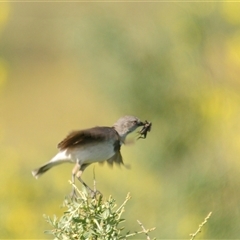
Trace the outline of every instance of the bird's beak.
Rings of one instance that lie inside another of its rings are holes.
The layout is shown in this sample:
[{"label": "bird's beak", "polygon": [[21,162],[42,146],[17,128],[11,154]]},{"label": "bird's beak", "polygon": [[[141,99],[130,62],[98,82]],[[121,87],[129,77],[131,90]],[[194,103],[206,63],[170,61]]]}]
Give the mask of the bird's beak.
[{"label": "bird's beak", "polygon": [[138,124],[138,126],[144,126],[146,124],[140,121]]}]

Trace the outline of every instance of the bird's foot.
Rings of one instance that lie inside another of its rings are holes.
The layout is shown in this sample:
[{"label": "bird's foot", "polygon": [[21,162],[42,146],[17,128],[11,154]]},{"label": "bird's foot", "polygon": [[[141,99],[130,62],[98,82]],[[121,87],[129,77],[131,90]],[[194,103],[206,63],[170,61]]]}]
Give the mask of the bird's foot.
[{"label": "bird's foot", "polygon": [[70,198],[73,200],[76,200],[78,197],[77,193],[75,189],[76,188],[73,188],[70,194]]},{"label": "bird's foot", "polygon": [[[92,189],[88,187],[89,188],[86,188],[88,193],[91,198],[97,198],[99,196],[103,196],[101,192],[98,190],[92,190]],[[77,193],[75,188],[73,189],[72,190],[70,194],[70,198],[73,200],[77,200],[79,197],[79,195]]]},{"label": "bird's foot", "polygon": [[101,192],[99,190],[95,190],[89,189],[89,191],[91,198],[97,198],[97,196],[101,196],[102,197],[103,196]]}]

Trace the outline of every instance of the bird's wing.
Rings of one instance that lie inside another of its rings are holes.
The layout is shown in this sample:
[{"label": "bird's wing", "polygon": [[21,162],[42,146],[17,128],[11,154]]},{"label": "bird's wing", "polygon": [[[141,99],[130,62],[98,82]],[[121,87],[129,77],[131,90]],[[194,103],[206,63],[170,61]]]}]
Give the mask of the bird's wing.
[{"label": "bird's wing", "polygon": [[123,160],[121,154],[120,150],[119,152],[118,150],[112,157],[107,160],[107,163],[111,166],[113,166],[114,162],[115,163],[119,165],[124,165]]},{"label": "bird's wing", "polygon": [[93,128],[78,131],[74,131],[69,134],[65,139],[58,144],[58,148],[61,150],[64,150],[68,148],[76,147],[79,145],[83,145],[95,142],[106,141],[110,139],[114,141],[116,145],[120,145],[120,138],[118,134],[113,127],[95,127]]}]

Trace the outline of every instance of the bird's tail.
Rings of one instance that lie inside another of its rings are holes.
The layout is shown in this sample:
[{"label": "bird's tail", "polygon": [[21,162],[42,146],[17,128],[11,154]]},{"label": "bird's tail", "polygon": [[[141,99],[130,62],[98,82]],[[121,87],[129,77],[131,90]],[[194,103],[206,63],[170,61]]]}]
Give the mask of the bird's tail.
[{"label": "bird's tail", "polygon": [[67,162],[72,162],[68,154],[67,156],[65,151],[61,151],[47,163],[46,163],[42,166],[38,168],[33,170],[32,173],[33,176],[38,179],[40,176],[51,168],[62,163]]},{"label": "bird's tail", "polygon": [[61,164],[65,162],[71,162],[71,159],[66,154],[66,152],[59,152],[56,156],[52,158],[49,162],[38,168],[32,171],[32,175],[37,179],[43,174],[51,168],[57,165]]},{"label": "bird's tail", "polygon": [[39,168],[32,171],[32,175],[37,179],[43,174],[55,165],[56,165],[56,162],[51,162],[47,163]]}]

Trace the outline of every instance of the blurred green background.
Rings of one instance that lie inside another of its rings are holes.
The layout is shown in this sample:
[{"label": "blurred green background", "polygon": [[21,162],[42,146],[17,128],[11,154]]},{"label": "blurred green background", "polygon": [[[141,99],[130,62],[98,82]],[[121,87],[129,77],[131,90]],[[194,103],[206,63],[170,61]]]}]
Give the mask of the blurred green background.
[{"label": "blurred green background", "polygon": [[[138,230],[137,218],[147,227],[158,227],[152,235],[160,239],[189,238],[189,234],[194,232],[209,212],[213,212],[212,216],[199,237],[206,239],[230,239],[239,238],[240,220],[240,78],[240,3],[151,3],[145,2],[133,3],[73,3],[55,2],[9,3],[0,3],[0,156],[1,160],[0,189],[0,238],[37,239],[49,237],[42,232],[50,228],[41,215],[45,214],[61,216],[62,211],[59,207],[71,188],[68,182],[70,178],[72,165],[63,165],[50,171],[37,181],[31,176],[31,170],[51,159],[57,152],[56,145],[72,130],[101,125],[111,126],[119,117],[129,114],[153,122],[153,128],[146,140],[139,140],[132,146],[123,146],[122,151],[125,163],[131,164],[131,170],[95,165],[95,170],[98,189],[107,197],[111,194],[121,204],[127,193],[131,193],[132,198],[127,207],[125,214],[127,229]],[[84,172],[83,179],[92,186],[93,164]],[[131,139],[135,139],[136,134],[132,134]]]}]

